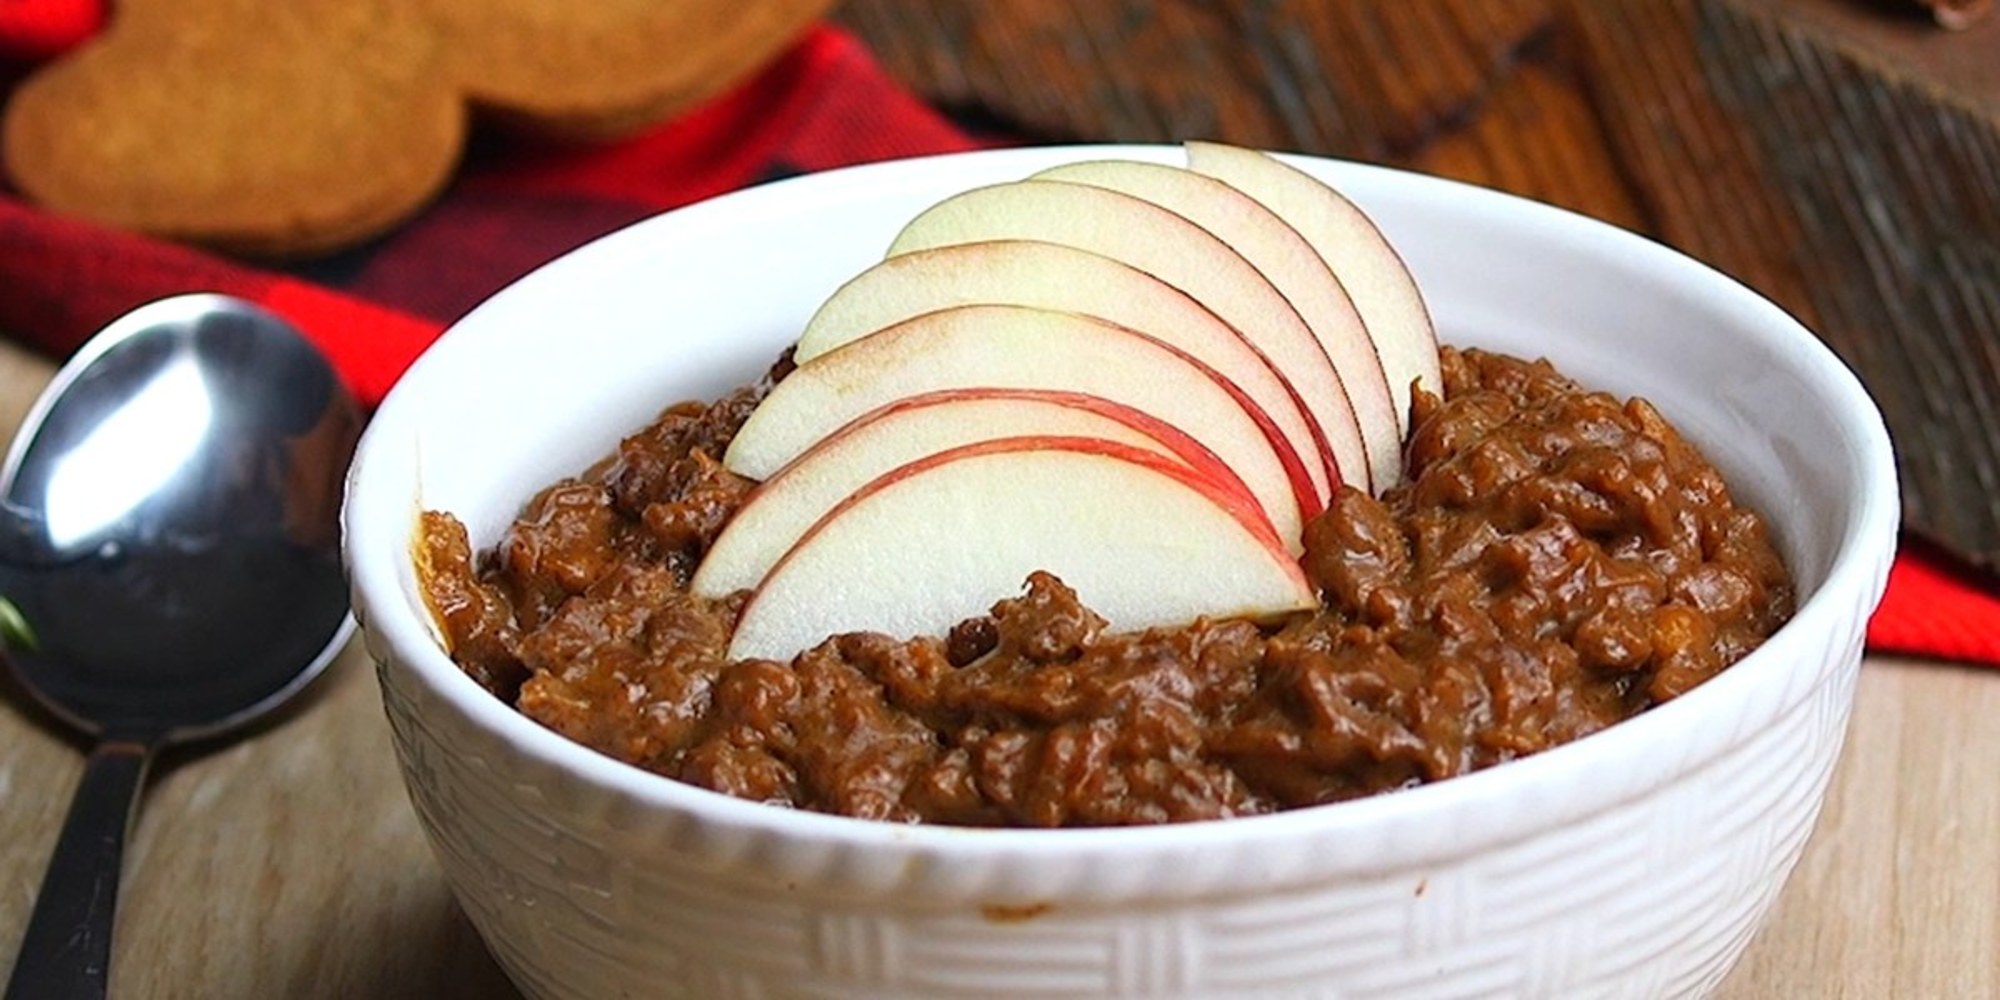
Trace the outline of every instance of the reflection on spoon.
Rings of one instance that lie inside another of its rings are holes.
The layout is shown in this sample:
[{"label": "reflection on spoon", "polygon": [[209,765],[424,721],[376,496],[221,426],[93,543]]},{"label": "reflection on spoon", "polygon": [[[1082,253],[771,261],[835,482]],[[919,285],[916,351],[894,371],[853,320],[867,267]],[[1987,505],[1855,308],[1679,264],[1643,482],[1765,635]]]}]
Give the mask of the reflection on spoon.
[{"label": "reflection on spoon", "polygon": [[54,459],[41,509],[46,512],[48,540],[52,548],[71,549],[82,539],[116,524],[166,484],[198,453],[212,422],[213,411],[198,360],[184,347],[120,407],[108,413],[74,449]]}]

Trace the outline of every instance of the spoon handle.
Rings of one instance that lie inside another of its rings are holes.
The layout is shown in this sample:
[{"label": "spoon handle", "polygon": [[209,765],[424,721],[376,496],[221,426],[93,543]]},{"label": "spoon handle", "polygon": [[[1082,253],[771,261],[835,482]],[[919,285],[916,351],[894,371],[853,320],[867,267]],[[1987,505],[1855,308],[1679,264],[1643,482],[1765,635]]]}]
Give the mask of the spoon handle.
[{"label": "spoon handle", "polygon": [[108,741],[97,746],[89,756],[26,929],[6,993],[6,1000],[38,1000],[42,998],[101,998],[106,995],[114,914],[123,850],[137,798],[151,760],[152,747],[140,742]]}]

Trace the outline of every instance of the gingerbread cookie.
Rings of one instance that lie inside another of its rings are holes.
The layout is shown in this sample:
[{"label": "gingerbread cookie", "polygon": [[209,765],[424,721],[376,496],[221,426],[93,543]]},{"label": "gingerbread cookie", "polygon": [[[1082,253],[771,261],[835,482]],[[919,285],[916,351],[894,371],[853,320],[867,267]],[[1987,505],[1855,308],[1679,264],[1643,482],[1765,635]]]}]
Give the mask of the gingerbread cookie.
[{"label": "gingerbread cookie", "polygon": [[441,37],[453,40],[443,51],[454,63],[465,94],[489,117],[539,133],[586,138],[612,137],[661,119],[745,77],[768,61],[831,3],[790,0],[578,0],[424,0]]},{"label": "gingerbread cookie", "polygon": [[561,136],[609,137],[658,120],[738,81],[775,54],[831,3],[826,0],[327,0],[122,0],[107,30],[75,53],[44,68],[17,87],[0,124],[0,154],[14,186],[46,207],[134,230],[258,256],[303,256],[345,247],[387,230],[419,209],[446,184],[462,152],[470,112]]}]

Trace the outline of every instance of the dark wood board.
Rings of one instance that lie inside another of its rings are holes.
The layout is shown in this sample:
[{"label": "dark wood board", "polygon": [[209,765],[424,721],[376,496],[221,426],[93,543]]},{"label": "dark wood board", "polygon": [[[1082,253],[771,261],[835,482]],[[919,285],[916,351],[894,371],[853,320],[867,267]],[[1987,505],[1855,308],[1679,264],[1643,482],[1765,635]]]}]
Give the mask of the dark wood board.
[{"label": "dark wood board", "polygon": [[1797,315],[1856,369],[1882,407],[1898,450],[1908,526],[1988,571],[2000,570],[2000,16],[1958,32],[1938,29],[1919,5],[1849,0],[1083,0],[846,0],[836,16],[865,39],[891,72],[944,109],[1040,141],[1168,141],[1201,137],[1387,163],[1513,191],[1644,232],[1733,274]]}]

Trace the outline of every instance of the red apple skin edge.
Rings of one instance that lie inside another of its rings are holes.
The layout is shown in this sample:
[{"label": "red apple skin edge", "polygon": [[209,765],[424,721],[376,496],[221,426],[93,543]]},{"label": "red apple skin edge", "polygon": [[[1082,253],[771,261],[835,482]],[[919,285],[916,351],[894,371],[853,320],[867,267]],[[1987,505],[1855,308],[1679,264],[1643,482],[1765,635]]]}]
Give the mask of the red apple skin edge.
[{"label": "red apple skin edge", "polygon": [[1017,306],[988,304],[957,306],[920,315],[853,341],[802,366],[779,382],[746,421],[724,454],[725,466],[760,480],[855,416],[899,398],[933,390],[997,385],[1073,391],[1105,396],[1160,416],[1209,446],[1238,472],[1289,544],[1297,546],[1307,513],[1266,431],[1214,377],[1153,340],[1124,327],[1079,314]]},{"label": "red apple skin edge", "polygon": [[[932,297],[934,309],[975,302],[1008,302],[1032,307],[1072,311],[1137,329],[1151,329],[1144,324],[1122,319],[1118,313],[1093,309],[1081,298],[1069,306],[1055,301],[996,298],[990,290],[979,296],[962,296],[956,287],[964,280],[952,271],[960,266],[988,280],[996,269],[981,266],[981,261],[1018,263],[1020,255],[1073,254],[1080,260],[1093,260],[1130,273],[1157,287],[1158,294],[1172,297],[1178,306],[1198,313],[1223,331],[1261,367],[1282,395],[1282,406],[1297,418],[1307,440],[1294,440],[1295,450],[1310,450],[1314,468],[1326,478],[1328,497],[1343,471],[1320,419],[1284,368],[1259,344],[1185,291],[1120,260],[1073,246],[1026,239],[1001,239],[942,245],[888,257],[846,283],[825,302],[801,335],[798,360],[801,364],[857,338],[849,334],[829,335],[823,320],[845,294],[886,280],[892,289],[901,275],[924,274],[924,291]],[[918,314],[914,312],[873,324],[867,333]],[[1329,359],[1327,364],[1344,390],[1342,378]],[[1264,400],[1268,412],[1279,401]],[[831,336],[832,346],[819,345]]]},{"label": "red apple skin edge", "polygon": [[[1326,506],[1292,443],[1264,409],[1234,381],[1180,348],[1141,331],[1131,330],[1134,335],[1152,342],[1171,354],[1180,358],[1217,384],[1230,396],[1252,421],[1265,438],[1284,471],[1300,511],[1302,522],[1309,522],[1325,510]],[[1336,489],[1341,481],[1337,467],[1330,471],[1330,489]]]},{"label": "red apple skin edge", "polygon": [[[996,439],[932,454],[884,475],[852,495],[803,534],[744,604],[729,656],[786,660],[839,634],[870,628],[902,634],[939,634],[953,622],[982,612],[1038,566],[1063,572],[1064,552],[1100,549],[1112,561],[1136,560],[1109,578],[1086,563],[1071,568],[1114,591],[1115,618],[1136,629],[1218,615],[1263,620],[1314,608],[1319,598],[1300,566],[1274,538],[1243,518],[1247,505],[1236,505],[1172,457],[1145,446],[1078,437],[1049,435]],[[921,567],[955,565],[959,556],[980,560],[982,550],[931,553],[930,545],[979,544],[976,529],[952,508],[962,499],[974,510],[1005,519],[1056,517],[1083,497],[1108,506],[1079,511],[1080,524],[1054,526],[1062,546],[1053,550],[1030,539],[968,580],[949,575],[927,579]],[[1250,589],[1212,591],[1204,575],[1186,576],[1185,546],[1155,541],[1123,556],[1120,524],[1146,515],[1122,498],[1133,488],[1208,525],[1189,541],[1214,554],[1255,561],[1255,567],[1222,568],[1223,574]],[[897,564],[915,568],[916,574],[897,572],[893,603],[880,603],[885,594],[859,582],[861,603],[874,609],[856,616],[826,613],[825,598],[857,585],[849,568],[903,518],[923,518],[927,509],[944,528],[917,548],[897,547]],[[1021,477],[1059,495],[1023,498],[1035,506],[1026,509],[995,498]],[[1175,577],[1161,594],[1172,610],[1147,610],[1145,582],[1158,572]],[[920,488],[930,477],[954,472],[955,466],[974,477],[968,481],[948,477],[932,489]],[[918,598],[925,609],[914,618],[896,611],[905,597]],[[877,500],[890,504],[891,521],[868,513]],[[841,533],[850,523],[877,534]],[[939,600],[920,600],[934,586]],[[1076,475],[1111,477],[1093,483]],[[1084,492],[1067,496],[1072,484]]]},{"label": "red apple skin edge", "polygon": [[877,477],[825,512],[770,569],[767,579],[778,571],[829,523],[850,508],[881,489],[926,470],[960,458],[1012,452],[1056,449],[1106,455],[1165,474],[1202,494],[1231,517],[1304,582],[1303,570],[1277,537],[1260,507],[1249,496],[1225,490],[1205,478],[1152,452],[1104,439],[1062,436],[1019,436],[993,439],[945,450],[906,464]]},{"label": "red apple skin edge", "polygon": [[[1361,373],[1336,361],[1321,330],[1333,330],[1331,318],[1319,313],[1308,315],[1307,298],[1294,298],[1299,292],[1319,291],[1344,308],[1362,339],[1367,336],[1337,276],[1283,218],[1250,196],[1216,178],[1174,165],[1124,160],[1093,160],[1061,165],[1032,175],[1030,179],[1100,187],[1157,205],[1210,231],[1242,256],[1289,302],[1314,336],[1312,343],[1350,404],[1342,408],[1357,439],[1369,451],[1375,447],[1364,435],[1352,380]],[[1330,483],[1341,483],[1341,467],[1315,410],[1308,408],[1288,377],[1250,337],[1243,338],[1271,368],[1306,418]],[[1355,484],[1374,493],[1372,456],[1363,456]],[[1366,352],[1374,378],[1388,392],[1372,344]],[[1319,266],[1300,268],[1295,265],[1307,258]],[[1301,287],[1318,280],[1319,290]]]},{"label": "red apple skin edge", "polygon": [[[1437,360],[1439,345],[1435,325],[1414,276],[1400,254],[1366,212],[1330,184],[1265,152],[1216,142],[1192,141],[1184,142],[1190,168],[1235,185],[1279,212],[1278,199],[1323,203],[1326,218],[1339,219],[1334,231],[1297,222],[1296,229],[1317,249],[1334,273],[1351,275],[1365,269],[1378,277],[1375,285],[1347,285],[1360,311],[1391,391],[1399,432],[1409,432],[1411,382],[1428,381],[1427,391],[1439,392]],[[1401,318],[1402,322],[1384,324],[1389,317]]]},{"label": "red apple skin edge", "polygon": [[[1224,312],[1213,298],[1186,287],[1186,274],[1173,279],[1150,268],[1159,262],[1145,261],[1099,241],[1101,228],[1071,229],[1072,218],[1098,216],[1108,211],[1122,212],[1127,223],[1149,219],[1217,251],[1209,263],[1220,267],[1226,259],[1240,273],[1241,293],[1261,288],[1270,307],[1257,324],[1282,323],[1286,340],[1299,348],[1328,379],[1325,391],[1339,395],[1343,418],[1358,434],[1361,429],[1337,370],[1331,365],[1325,349],[1285,297],[1234,248],[1187,219],[1146,200],[1105,188],[1032,178],[965,190],[928,207],[909,222],[891,244],[887,257],[955,243],[1018,239],[1065,243],[1120,260],[1188,293],[1231,323],[1238,334],[1249,338],[1251,331],[1233,321],[1245,318]],[[1309,518],[1318,506],[1301,506]],[[1303,375],[1302,369],[1287,372],[1288,376]]]},{"label": "red apple skin edge", "polygon": [[[1237,474],[1210,449],[1164,420],[1126,404],[1081,392],[1045,389],[968,387],[932,391],[885,403],[832,431],[760,484],[751,493],[698,566],[690,587],[698,595],[718,597],[735,590],[756,588],[776,561],[826,509],[879,474],[925,455],[981,440],[1028,435],[1104,438],[1158,453],[1244,497],[1269,522],[1261,504]],[[906,449],[889,463],[858,469],[859,477],[845,476],[846,488],[830,493],[816,486],[827,460],[836,463],[827,469],[843,468],[847,446],[879,431],[896,436],[899,427],[922,426],[929,420],[950,420],[945,411],[994,405],[1030,407],[1013,426],[967,427],[966,432],[919,449]],[[817,497],[802,507],[789,492],[801,475],[811,477],[804,489]],[[1073,418],[1089,418],[1080,425]]]},{"label": "red apple skin edge", "polygon": [[[1238,474],[1207,447],[1172,424],[1136,408],[1102,397],[1080,392],[1003,387],[934,390],[890,402],[858,416],[822,439],[832,440],[886,415],[963,400],[978,399],[1025,399],[1052,403],[1103,415],[1155,440],[1201,475],[1211,480],[1218,488],[1236,494],[1252,505],[1268,524],[1251,491]],[[751,491],[751,497],[787,473],[810,453],[810,448],[786,464]]]}]

